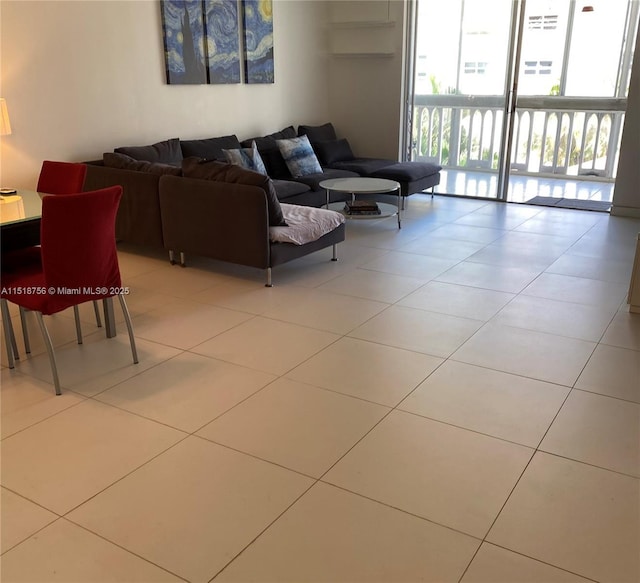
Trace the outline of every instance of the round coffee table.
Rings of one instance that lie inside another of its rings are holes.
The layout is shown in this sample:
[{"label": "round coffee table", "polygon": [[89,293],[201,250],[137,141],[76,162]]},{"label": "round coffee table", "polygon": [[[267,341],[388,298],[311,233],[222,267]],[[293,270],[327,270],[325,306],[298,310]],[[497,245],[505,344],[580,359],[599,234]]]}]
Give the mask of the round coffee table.
[{"label": "round coffee table", "polygon": [[[350,177],[348,178],[338,178],[321,181],[318,185],[326,190],[326,208],[340,212],[348,219],[377,219],[397,216],[398,222],[398,228],[401,228],[401,187],[398,182],[386,179],[359,177]],[[344,211],[344,203],[330,203],[330,192],[346,193],[351,195],[351,200],[355,201],[357,195],[384,194],[392,194],[397,192],[397,206],[384,203],[377,203],[381,214],[352,214]]]}]

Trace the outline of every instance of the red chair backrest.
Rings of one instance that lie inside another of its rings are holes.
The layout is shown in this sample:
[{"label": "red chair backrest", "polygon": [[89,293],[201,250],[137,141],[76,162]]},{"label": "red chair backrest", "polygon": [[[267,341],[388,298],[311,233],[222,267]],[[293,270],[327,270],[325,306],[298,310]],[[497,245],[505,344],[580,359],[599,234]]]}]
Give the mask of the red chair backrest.
[{"label": "red chair backrest", "polygon": [[41,170],[37,186],[37,191],[42,193],[55,194],[65,194],[78,193],[82,192],[86,175],[87,168],[85,164],[53,161],[44,161]]},{"label": "red chair backrest", "polygon": [[[47,287],[56,289],[62,287],[74,290],[75,297],[59,298],[61,302],[70,305],[114,295],[113,289],[121,286],[115,235],[115,219],[122,193],[122,186],[113,186],[104,189],[82,193],[43,197],[41,229],[42,261],[45,283]],[[96,293],[97,288],[106,288],[108,293]]]}]

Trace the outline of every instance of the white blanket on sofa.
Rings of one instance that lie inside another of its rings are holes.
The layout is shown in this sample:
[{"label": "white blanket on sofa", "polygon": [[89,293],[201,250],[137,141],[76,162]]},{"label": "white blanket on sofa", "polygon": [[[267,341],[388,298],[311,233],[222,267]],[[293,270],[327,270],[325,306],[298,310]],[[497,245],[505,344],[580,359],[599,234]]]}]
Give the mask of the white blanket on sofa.
[{"label": "white blanket on sofa", "polygon": [[288,227],[270,227],[270,241],[302,245],[314,241],[333,230],[340,225],[345,222],[345,217],[340,212],[311,207],[281,203],[282,212]]}]

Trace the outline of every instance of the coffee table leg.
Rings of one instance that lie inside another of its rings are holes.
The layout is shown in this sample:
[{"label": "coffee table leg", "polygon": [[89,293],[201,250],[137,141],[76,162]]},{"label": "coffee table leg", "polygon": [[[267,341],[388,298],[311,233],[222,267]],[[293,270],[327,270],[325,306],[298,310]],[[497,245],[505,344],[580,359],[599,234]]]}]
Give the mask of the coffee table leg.
[{"label": "coffee table leg", "polygon": [[398,228],[401,229],[401,214],[402,200],[401,189],[398,189],[398,197],[397,206],[398,210],[397,214],[398,218]]}]

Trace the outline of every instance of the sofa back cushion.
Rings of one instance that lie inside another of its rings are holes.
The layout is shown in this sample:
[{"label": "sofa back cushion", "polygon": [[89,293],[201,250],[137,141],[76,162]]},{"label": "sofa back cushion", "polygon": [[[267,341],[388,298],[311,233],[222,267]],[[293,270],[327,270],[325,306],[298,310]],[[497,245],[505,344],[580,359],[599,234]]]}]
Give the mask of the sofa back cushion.
[{"label": "sofa back cushion", "polygon": [[313,143],[313,147],[320,161],[324,165],[329,166],[337,162],[353,160],[354,158],[349,142],[345,139],[338,139],[340,140],[321,141]]},{"label": "sofa back cushion", "polygon": [[206,139],[190,140],[182,140],[180,143],[182,153],[185,158],[190,157],[197,157],[209,160],[225,161],[223,149],[240,149],[241,145],[236,135],[226,135],[228,136],[214,137]]},{"label": "sofa back cushion", "polygon": [[236,165],[215,161],[209,161],[195,157],[190,157],[183,160],[182,165],[182,172],[184,177],[201,179],[227,183],[242,184],[262,188],[265,192],[267,198],[269,221],[269,226],[287,226],[283,216],[273,183],[268,176],[248,170]]},{"label": "sofa back cushion", "polygon": [[108,167],[136,171],[147,172],[159,175],[169,175],[180,176],[182,173],[181,167],[172,165],[159,163],[155,163],[144,160],[137,160],[127,155],[118,153],[108,153],[103,153],[103,166]]},{"label": "sofa back cushion", "polygon": [[275,141],[281,139],[287,139],[296,137],[296,133],[293,126],[288,126],[282,130],[274,133],[259,137],[252,138],[242,141],[242,147],[251,147],[251,143],[255,141],[263,161],[268,174],[271,178],[284,180],[291,179],[292,177],[282,156]]},{"label": "sofa back cushion", "polygon": [[146,146],[132,146],[115,148],[114,152],[124,154],[137,160],[142,160],[155,163],[171,164],[180,167],[183,157],[179,138],[174,138]]},{"label": "sofa back cushion", "polygon": [[329,122],[319,126],[304,125],[300,125],[298,129],[298,136],[307,135],[311,143],[314,144],[321,141],[329,141],[336,140],[337,137],[334,126]]}]

